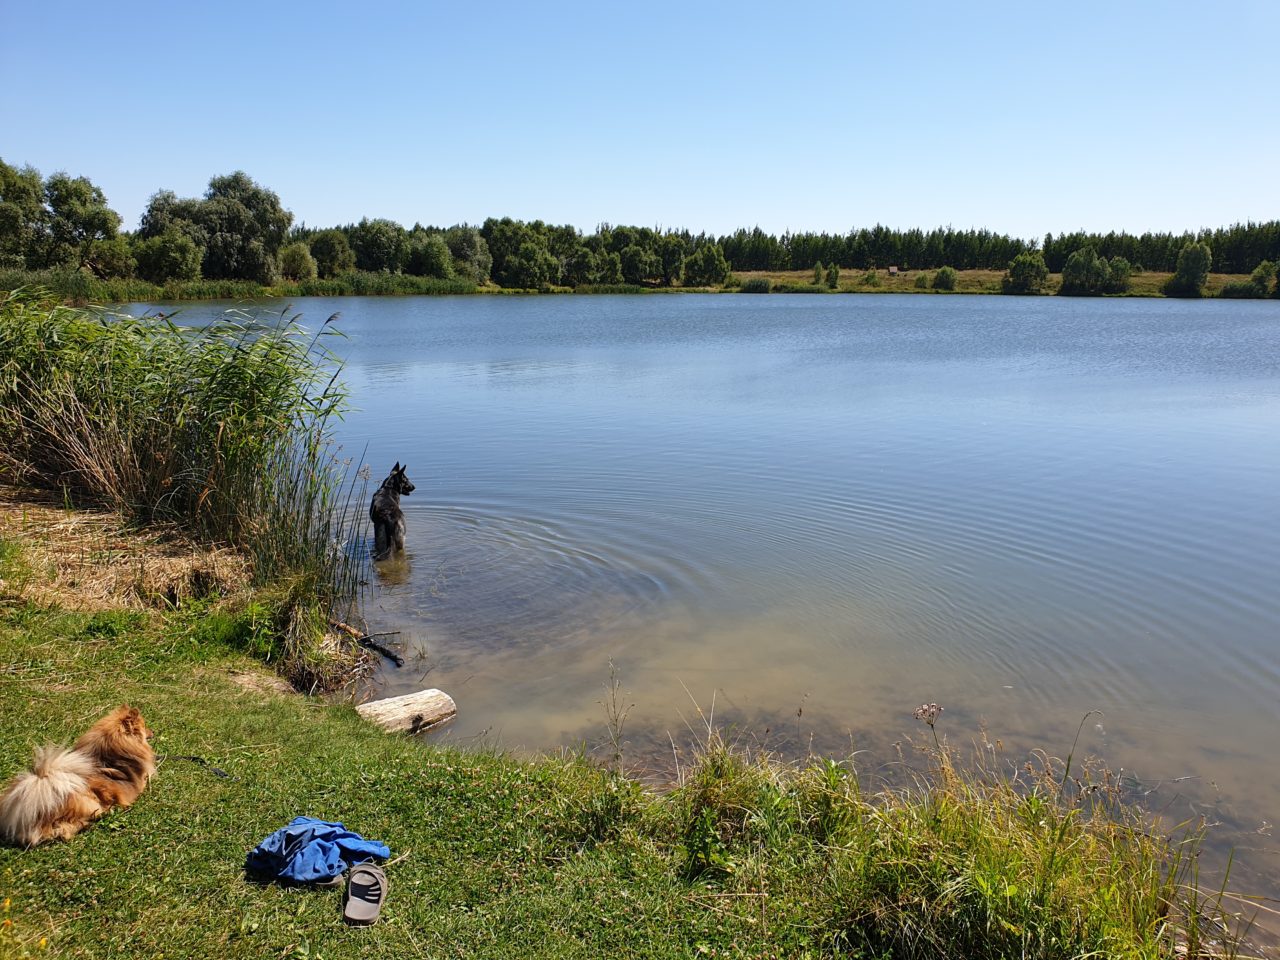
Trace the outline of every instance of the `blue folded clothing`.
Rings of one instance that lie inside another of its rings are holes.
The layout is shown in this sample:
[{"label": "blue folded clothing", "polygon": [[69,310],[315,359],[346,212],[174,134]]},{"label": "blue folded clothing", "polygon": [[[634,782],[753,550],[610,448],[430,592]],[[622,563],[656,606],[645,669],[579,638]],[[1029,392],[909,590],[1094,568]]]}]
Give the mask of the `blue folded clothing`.
[{"label": "blue folded clothing", "polygon": [[266,838],[246,856],[245,867],[248,872],[264,878],[296,883],[312,883],[330,880],[340,875],[351,865],[376,859],[385,860],[390,854],[389,848],[381,842],[368,840],[346,829],[342,824],[301,816]]}]

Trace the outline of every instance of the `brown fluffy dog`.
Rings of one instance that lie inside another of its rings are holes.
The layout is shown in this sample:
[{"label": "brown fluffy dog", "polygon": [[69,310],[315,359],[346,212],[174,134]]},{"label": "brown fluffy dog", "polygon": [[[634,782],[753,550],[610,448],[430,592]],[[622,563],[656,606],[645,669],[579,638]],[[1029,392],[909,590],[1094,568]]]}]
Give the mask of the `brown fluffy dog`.
[{"label": "brown fluffy dog", "polygon": [[134,803],[155,771],[154,754],[148,741],[153,737],[138,710],[124,704],[101,719],[69,749],[49,745],[37,750],[31,771],[18,774],[0,796],[0,836],[11,843],[30,848],[51,839],[68,839],[115,807],[126,808]]}]

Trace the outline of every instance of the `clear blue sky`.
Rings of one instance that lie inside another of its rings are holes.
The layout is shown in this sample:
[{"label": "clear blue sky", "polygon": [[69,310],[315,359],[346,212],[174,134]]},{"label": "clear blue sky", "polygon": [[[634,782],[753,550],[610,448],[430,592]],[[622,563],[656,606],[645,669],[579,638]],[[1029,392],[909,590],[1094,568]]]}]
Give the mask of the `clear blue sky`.
[{"label": "clear blue sky", "polygon": [[1280,135],[1274,109],[1280,75],[1280,5],[1271,0],[1206,3],[949,3],[945,4],[569,3],[81,2],[0,0],[0,158],[91,178],[133,229],[150,195],[160,188],[200,196],[211,176],[241,169],[278,193],[297,221],[326,226],[370,216],[443,225],[505,215],[592,228],[603,221],[725,232],[739,226],[842,231],[861,225],[986,227],[1024,237],[1073,229],[1174,230],[1280,218]]}]

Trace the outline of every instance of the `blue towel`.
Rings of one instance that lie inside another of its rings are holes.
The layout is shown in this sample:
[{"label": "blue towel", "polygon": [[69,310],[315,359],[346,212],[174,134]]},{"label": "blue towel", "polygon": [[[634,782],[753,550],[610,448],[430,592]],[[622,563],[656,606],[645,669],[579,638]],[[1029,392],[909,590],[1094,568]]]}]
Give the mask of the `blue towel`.
[{"label": "blue towel", "polygon": [[348,866],[377,858],[384,860],[390,855],[389,848],[381,842],[367,840],[358,834],[346,830],[342,823],[332,823],[301,815],[269,836],[247,855],[245,865],[247,872],[267,878],[297,883],[311,883],[331,879],[343,873]]}]

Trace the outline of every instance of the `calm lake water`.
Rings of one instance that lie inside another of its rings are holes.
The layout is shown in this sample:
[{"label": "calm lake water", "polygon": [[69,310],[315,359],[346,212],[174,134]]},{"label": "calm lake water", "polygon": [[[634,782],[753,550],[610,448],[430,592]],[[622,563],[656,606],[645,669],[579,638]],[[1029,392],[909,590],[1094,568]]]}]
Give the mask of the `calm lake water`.
[{"label": "calm lake water", "polygon": [[[849,756],[873,776],[903,738],[925,733],[910,714],[924,700],[945,705],[939,731],[964,746],[988,729],[1014,761],[1034,746],[1065,756],[1086,713],[1080,748],[1121,769],[1175,819],[1203,812],[1243,860],[1232,886],[1280,896],[1280,677],[1280,303],[939,296],[693,296],[302,299],[292,305],[315,323],[338,311],[355,410],[340,428],[348,452],[373,464],[375,485],[399,459],[418,488],[406,501],[408,558],[383,570],[367,609],[373,629],[391,631],[411,662],[378,678],[385,695],[438,685],[457,698],[459,719],[443,737],[534,749],[602,743],[611,662],[631,712],[624,734],[633,762],[660,768],[710,713],[745,737],[797,756],[810,749]],[[215,308],[185,306],[188,321]]]}]

